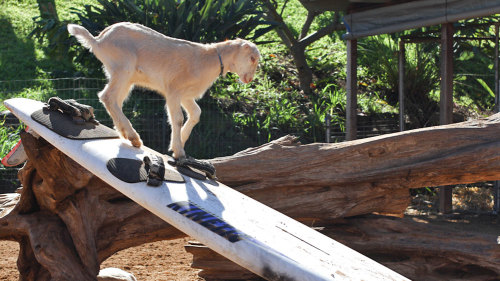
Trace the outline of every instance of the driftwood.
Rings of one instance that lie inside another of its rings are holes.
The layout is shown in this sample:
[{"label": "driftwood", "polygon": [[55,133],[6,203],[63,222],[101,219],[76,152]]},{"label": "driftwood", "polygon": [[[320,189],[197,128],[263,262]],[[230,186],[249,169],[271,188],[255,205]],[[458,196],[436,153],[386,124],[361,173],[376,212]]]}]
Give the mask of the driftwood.
[{"label": "driftwood", "polygon": [[220,181],[231,187],[292,217],[305,221],[330,220],[341,217],[348,217],[376,212],[402,215],[409,202],[409,188],[481,182],[500,179],[500,114],[496,114],[488,118],[385,135],[353,141],[333,144],[321,143],[302,145],[297,144],[294,137],[288,136],[256,148],[251,148],[228,157],[215,158],[211,162],[216,166]]},{"label": "driftwood", "polygon": [[55,148],[42,139],[36,139],[28,133],[22,133],[22,138],[29,160],[19,173],[19,178],[22,184],[21,196],[15,207],[4,206],[5,209],[0,212],[0,239],[18,241],[20,245],[20,253],[17,262],[21,280],[96,280],[100,263],[113,254],[123,249],[154,241],[179,238],[185,235],[132,201],[106,184]]},{"label": "driftwood", "polygon": [[[498,179],[500,168],[500,153],[499,114],[487,119],[413,131],[344,143],[299,145],[293,137],[286,137],[260,147],[249,149],[232,156],[213,159],[220,181],[280,211],[308,223],[330,223],[336,219],[368,214],[375,212],[402,214],[409,201],[409,188],[481,181]],[[184,235],[113,189],[42,139],[37,139],[24,132],[22,137],[29,159],[18,175],[23,186],[20,197],[12,197],[9,204],[0,205],[0,239],[18,241],[21,246],[18,262],[21,280],[96,280],[100,262],[119,250],[153,241],[178,238]],[[394,239],[376,240],[382,230],[374,226],[362,229],[361,241],[366,237],[372,237],[373,245],[389,249],[383,259],[390,258]],[[483,255],[480,249],[476,253],[454,261],[453,265],[492,270],[488,265],[470,260]],[[398,238],[400,245],[407,243],[415,249],[428,250],[426,245],[412,245],[410,233],[395,231],[392,237]],[[348,219],[357,227],[370,226],[369,221],[357,217]],[[490,255],[492,265],[498,265],[498,256]],[[334,238],[342,241],[339,233],[331,232]],[[457,252],[466,251],[457,241]],[[455,235],[437,232],[435,237]],[[394,261],[391,266],[398,268],[405,267]],[[473,236],[462,244],[475,240]],[[458,255],[450,250],[447,255]],[[349,237],[345,241],[356,241]],[[407,227],[401,222],[401,229]]]},{"label": "driftwood", "polygon": [[[367,256],[403,275],[413,280],[424,280],[428,281],[437,280],[496,280],[500,274],[500,247],[496,242],[497,234],[488,234],[477,231],[458,231],[454,228],[446,227],[422,220],[415,221],[410,218],[401,218],[369,215],[360,217],[348,218],[341,222],[317,229],[322,233]],[[208,280],[263,280],[257,276],[219,255],[203,245],[191,241],[184,249],[193,254],[193,261],[192,266],[202,270],[198,275]]]}]

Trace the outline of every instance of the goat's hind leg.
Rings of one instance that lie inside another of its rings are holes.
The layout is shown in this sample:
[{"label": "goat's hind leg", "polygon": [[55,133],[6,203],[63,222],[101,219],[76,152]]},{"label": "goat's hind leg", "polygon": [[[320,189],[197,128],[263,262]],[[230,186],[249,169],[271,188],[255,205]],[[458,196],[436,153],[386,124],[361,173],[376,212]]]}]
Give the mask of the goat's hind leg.
[{"label": "goat's hind leg", "polygon": [[117,75],[113,75],[108,83],[103,90],[99,93],[99,97],[112,119],[115,127],[124,138],[130,140],[133,146],[138,147],[142,146],[142,141],[137,133],[132,126],[130,122],[124,114],[122,110],[122,106],[124,101],[127,97],[132,86],[128,79],[120,78],[115,78],[121,76]]}]

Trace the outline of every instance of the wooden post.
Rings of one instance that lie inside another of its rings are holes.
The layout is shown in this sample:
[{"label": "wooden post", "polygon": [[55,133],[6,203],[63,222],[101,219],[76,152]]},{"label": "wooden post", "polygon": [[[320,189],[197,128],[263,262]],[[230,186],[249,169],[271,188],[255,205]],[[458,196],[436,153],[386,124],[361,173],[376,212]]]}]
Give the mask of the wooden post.
[{"label": "wooden post", "polygon": [[499,73],[499,23],[495,24],[495,50],[494,55],[495,53],[494,62],[494,67],[495,73],[494,71],[495,79],[495,111],[496,113],[500,112],[500,83],[499,78],[500,80]]},{"label": "wooden post", "polygon": [[398,63],[399,83],[398,87],[399,97],[399,127],[400,131],[404,131],[405,129],[404,103],[404,86],[405,64],[405,42],[402,40],[400,40],[399,45],[399,58]]},{"label": "wooden post", "polygon": [[326,130],[325,134],[326,134],[325,138],[325,142],[328,143],[332,142],[331,141],[331,116],[328,112],[325,116],[325,124]]},{"label": "wooden post", "polygon": [[346,111],[346,141],[355,140],[357,137],[357,39],[352,40],[347,40],[347,79],[346,88],[347,92]]},{"label": "wooden post", "polygon": [[[495,56],[494,60],[495,80],[495,112],[500,112],[500,92],[499,57],[499,22],[495,26]],[[499,214],[500,210],[500,181],[498,180],[494,182],[494,199],[493,214]]]},{"label": "wooden post", "polygon": [[[453,103],[453,23],[447,23],[442,25],[441,40],[441,82],[440,105],[440,125],[452,124]],[[452,209],[452,186],[444,186],[439,189],[439,210],[443,213],[450,213]]]}]

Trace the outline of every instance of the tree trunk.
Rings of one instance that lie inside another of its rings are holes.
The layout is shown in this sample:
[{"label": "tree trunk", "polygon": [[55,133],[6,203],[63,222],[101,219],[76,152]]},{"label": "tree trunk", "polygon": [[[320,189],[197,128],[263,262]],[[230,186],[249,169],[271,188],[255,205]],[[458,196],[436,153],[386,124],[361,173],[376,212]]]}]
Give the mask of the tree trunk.
[{"label": "tree trunk", "polygon": [[306,94],[311,94],[311,86],[313,79],[313,73],[307,62],[305,51],[305,46],[299,45],[301,44],[296,44],[291,47],[290,51],[293,57],[295,65],[297,69],[297,73],[299,80],[300,85],[300,89]]},{"label": "tree trunk", "polygon": [[[343,218],[369,214],[373,212],[403,214],[409,200],[409,188],[465,183],[497,179],[500,171],[500,114],[490,118],[387,135],[378,137],[335,144],[320,144],[298,145],[293,137],[285,137],[260,147],[248,149],[232,156],[213,159],[220,181],[292,217],[308,223],[325,224]],[[37,139],[27,133],[22,133],[21,137],[29,159],[18,175],[23,186],[20,197],[13,196],[0,205],[0,239],[17,241],[21,244],[18,265],[21,280],[95,280],[101,262],[119,250],[154,241],[179,238],[185,235],[127,198],[109,186],[41,138]],[[483,262],[487,256],[498,268],[498,251],[492,253],[487,246],[475,252],[469,246],[476,237],[460,236],[455,233],[436,232],[430,239],[446,238],[451,244],[443,248],[433,248],[439,240],[430,240],[432,245],[414,245],[413,240],[427,241],[425,236],[411,236],[415,233],[425,233],[401,220],[350,217],[348,226],[339,226],[338,230],[353,229],[344,235],[347,244],[377,259],[383,253],[381,261],[390,260],[393,268],[406,267],[397,261],[402,255],[420,251],[433,253],[427,258],[436,257],[441,250],[450,261],[443,267],[433,267],[432,271],[449,272],[452,264],[467,271],[479,268],[484,274],[499,273]],[[479,235],[477,247],[487,244],[489,240]],[[332,236],[342,242],[343,233],[331,232]],[[475,263],[468,258],[473,256],[482,262]],[[358,238],[349,236],[358,233]],[[404,247],[411,249],[403,253]]]}]

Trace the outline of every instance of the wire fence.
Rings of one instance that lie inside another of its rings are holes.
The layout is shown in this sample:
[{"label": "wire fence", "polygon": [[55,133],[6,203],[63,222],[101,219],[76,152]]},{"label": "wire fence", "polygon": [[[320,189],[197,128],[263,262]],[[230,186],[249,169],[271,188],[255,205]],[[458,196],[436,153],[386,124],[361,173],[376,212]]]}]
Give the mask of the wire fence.
[{"label": "wire fence", "polygon": [[[257,146],[287,134],[302,135],[306,128],[289,128],[286,132],[276,129],[269,133],[264,133],[254,128],[240,128],[227,114],[223,112],[216,99],[205,97],[199,101],[202,112],[201,121],[194,129],[186,145],[187,154],[200,159],[208,159],[221,156],[231,155],[246,148]],[[19,96],[45,101],[52,96],[58,96],[64,99],[74,99],[81,103],[91,105],[97,118],[102,124],[112,127],[113,123],[103,106],[99,101],[97,94],[103,89],[106,83],[106,79],[88,78],[60,78],[58,79],[18,80],[8,81],[0,81],[0,93],[4,99]],[[133,91],[129,99],[124,104],[123,110],[141,137],[145,145],[162,153],[167,153],[170,137],[170,127],[168,123],[168,117],[164,109],[165,103],[164,98],[153,92],[142,89]],[[379,120],[374,120],[370,118],[359,118],[358,123],[358,137],[361,138],[394,132],[398,131],[397,116],[389,115]],[[10,191],[18,185],[17,176],[17,169],[0,169],[0,193]],[[321,141],[328,139],[324,134],[329,130],[331,142],[339,142],[345,140],[345,134],[338,124],[332,124],[328,129],[323,123],[323,130],[318,131],[314,139]]]},{"label": "wire fence", "polygon": [[[81,103],[91,105],[98,120],[105,125],[112,127],[113,123],[98,99],[97,93],[104,88],[106,81],[102,79],[86,78],[62,78],[58,79],[34,80],[0,81],[0,93],[7,97],[24,96],[35,99],[45,101],[52,96],[58,96],[64,99],[74,99]],[[198,158],[209,158],[228,155],[255,144],[252,139],[244,140],[242,135],[232,137],[230,133],[236,134],[241,133],[234,128],[229,129],[232,125],[229,119],[221,111],[213,99],[203,99],[199,102],[202,109],[201,123],[195,127],[186,148],[191,155]],[[143,140],[145,145],[163,153],[167,153],[170,135],[170,129],[167,115],[164,109],[165,102],[164,98],[153,92],[142,89],[133,91],[129,99],[124,105],[123,110]]]}]

